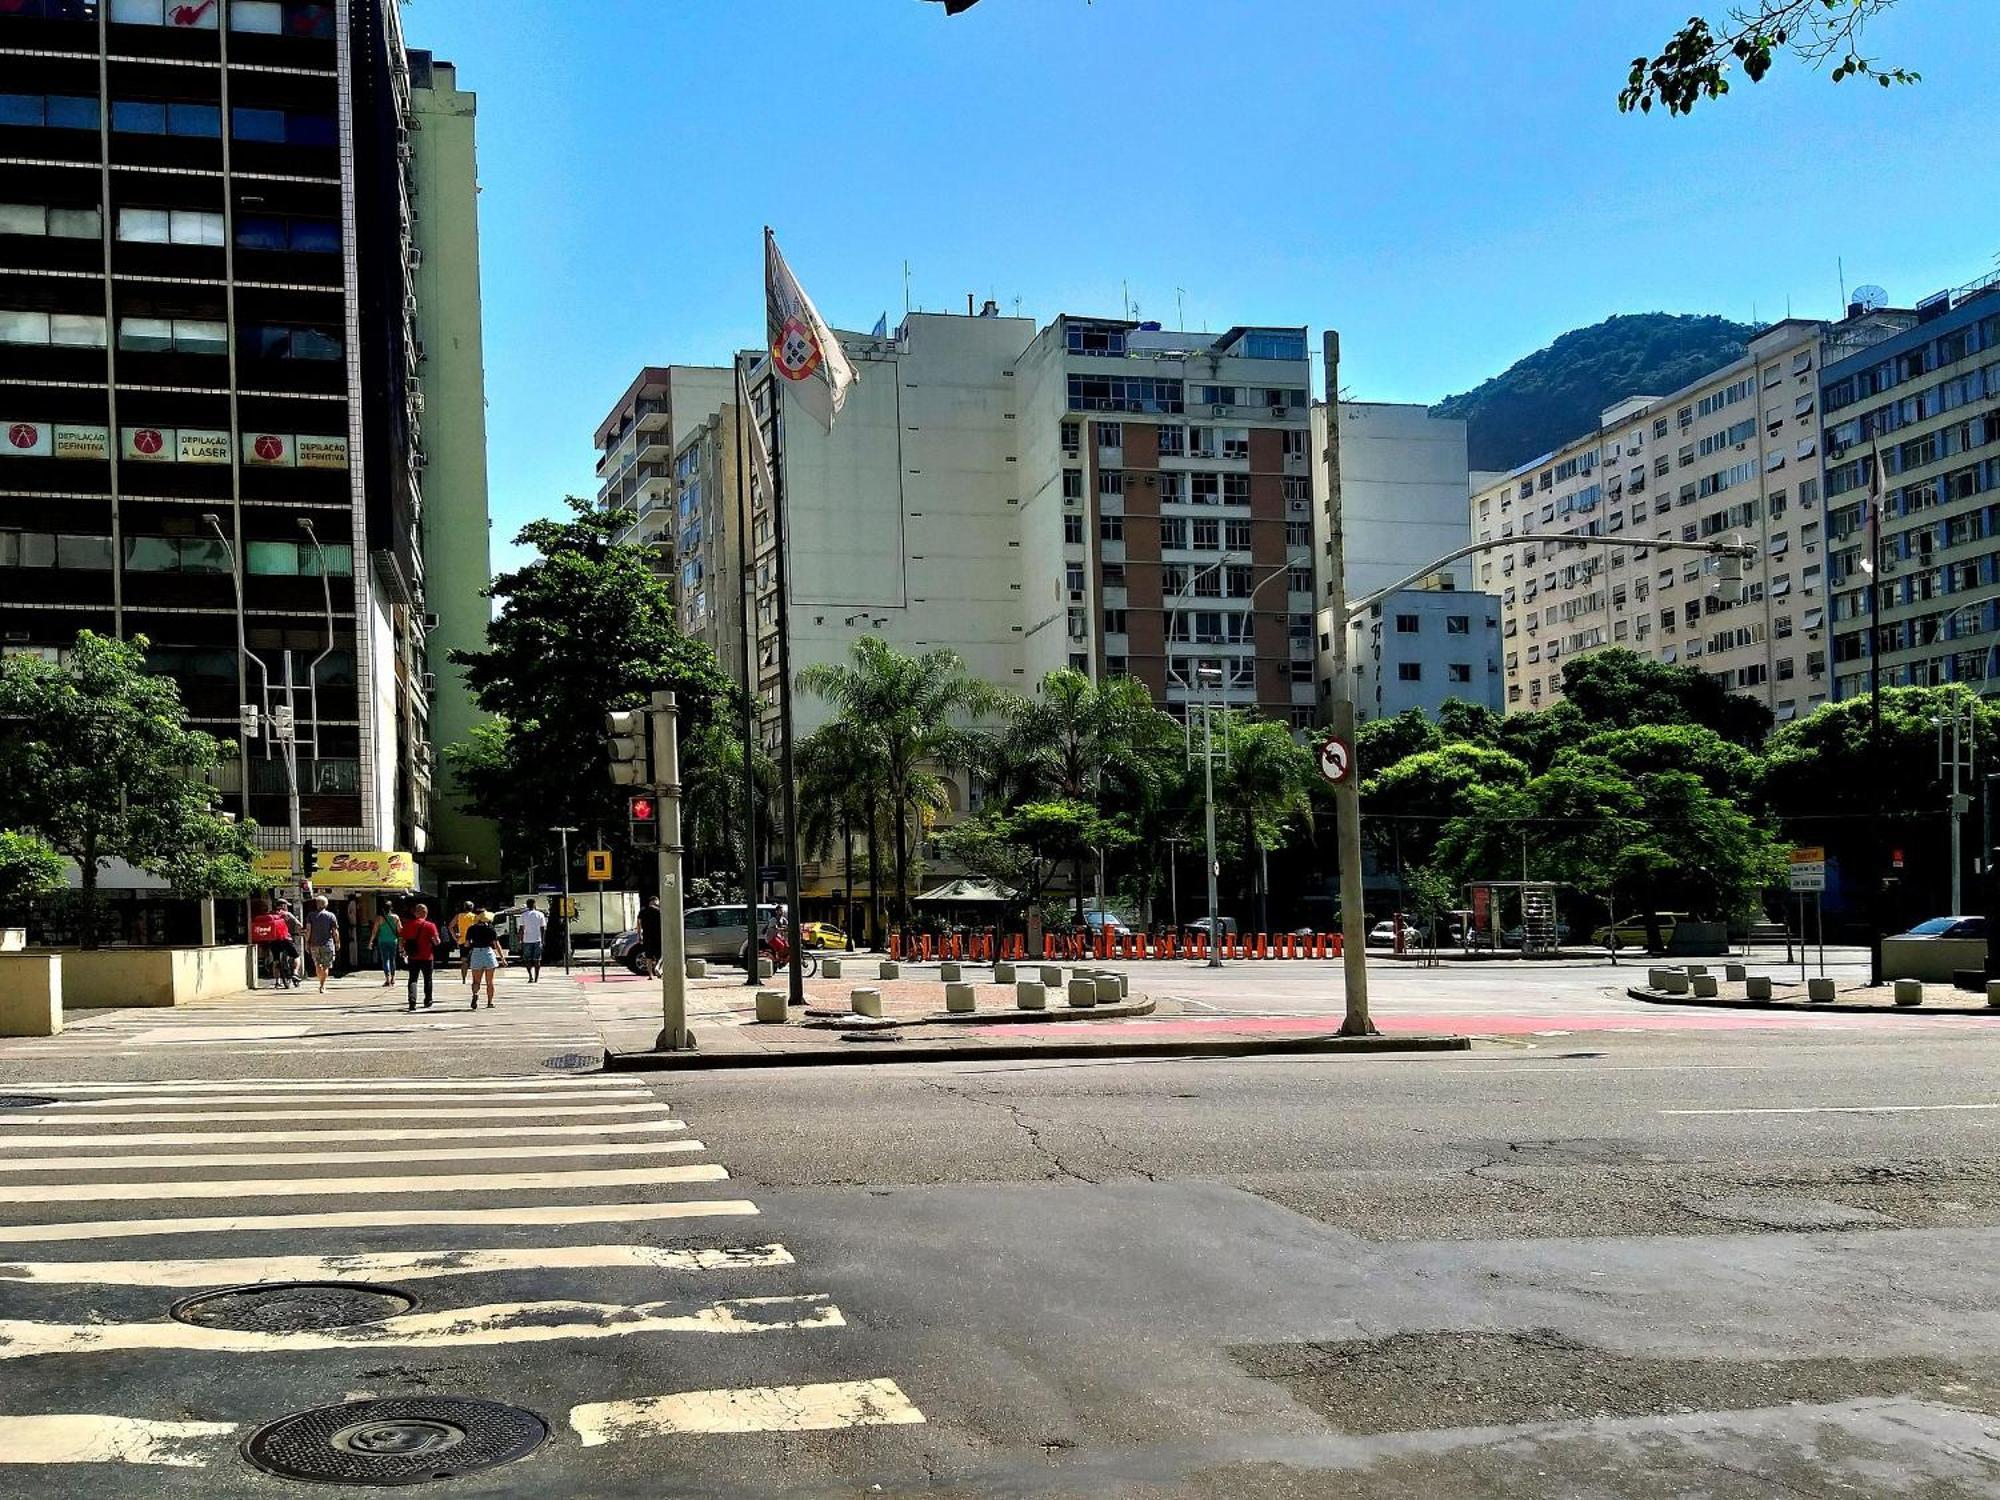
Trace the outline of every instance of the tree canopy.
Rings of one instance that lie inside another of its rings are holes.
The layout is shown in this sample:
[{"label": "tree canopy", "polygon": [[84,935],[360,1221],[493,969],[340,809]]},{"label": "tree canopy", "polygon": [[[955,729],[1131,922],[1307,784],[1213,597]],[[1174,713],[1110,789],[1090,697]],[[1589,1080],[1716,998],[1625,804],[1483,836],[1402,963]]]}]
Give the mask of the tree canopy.
[{"label": "tree canopy", "polygon": [[1668,38],[1656,55],[1634,57],[1626,86],[1619,95],[1620,111],[1649,112],[1657,102],[1671,114],[1689,114],[1702,100],[1714,100],[1729,92],[1731,67],[1740,65],[1744,78],[1760,83],[1780,56],[1787,54],[1815,69],[1828,69],[1834,83],[1850,78],[1871,78],[1882,87],[1918,82],[1920,74],[1902,67],[1881,65],[1860,51],[1868,23],[1892,7],[1896,0],[1761,0],[1732,10],[1720,25],[1695,15]]}]

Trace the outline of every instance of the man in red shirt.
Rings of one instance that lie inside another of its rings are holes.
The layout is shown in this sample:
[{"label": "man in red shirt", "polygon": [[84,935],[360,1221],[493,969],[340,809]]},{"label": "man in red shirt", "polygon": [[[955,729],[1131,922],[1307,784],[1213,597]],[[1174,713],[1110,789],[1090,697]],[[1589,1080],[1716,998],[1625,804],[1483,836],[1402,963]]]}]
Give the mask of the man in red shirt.
[{"label": "man in red shirt", "polygon": [[414,1011],[417,1007],[418,976],[422,976],[425,1008],[431,1008],[433,1001],[434,966],[440,938],[439,929],[429,920],[425,903],[415,903],[402,925],[400,936],[408,975],[408,1009]]}]

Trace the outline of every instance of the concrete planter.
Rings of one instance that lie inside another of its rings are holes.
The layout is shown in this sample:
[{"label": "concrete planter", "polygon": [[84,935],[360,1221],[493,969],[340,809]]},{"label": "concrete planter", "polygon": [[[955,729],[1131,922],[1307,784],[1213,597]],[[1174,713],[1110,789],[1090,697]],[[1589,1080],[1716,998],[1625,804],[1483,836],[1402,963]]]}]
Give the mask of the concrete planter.
[{"label": "concrete planter", "polygon": [[1746,999],[1758,1002],[1769,1002],[1772,998],[1772,979],[1768,976],[1745,976]]},{"label": "concrete planter", "polygon": [[1017,1008],[1028,1010],[1043,1010],[1047,1008],[1047,989],[1040,981],[1021,980],[1016,983],[1016,1000]]},{"label": "concrete planter", "polygon": [[871,1018],[880,1018],[882,1014],[882,1003],[880,991],[873,988],[857,988],[851,991],[851,1009],[854,1014]]},{"label": "concrete planter", "polygon": [[1832,1002],[1836,997],[1835,981],[1831,978],[1814,977],[1807,980],[1807,997],[1810,1002]]},{"label": "concrete planter", "polygon": [[947,1012],[964,1013],[972,1012],[976,1005],[974,985],[964,982],[948,982],[945,986],[945,998]]},{"label": "concrete planter", "polygon": [[1924,997],[1924,988],[1922,980],[1907,978],[1894,980],[1894,1003],[1898,1006],[1908,1007],[1922,1005]]},{"label": "concrete planter", "polygon": [[168,1007],[243,991],[251,955],[244,945],[212,947],[112,948],[93,951],[61,949],[63,998],[66,1008],[107,1007]]},{"label": "concrete planter", "polygon": [[822,961],[822,974],[827,978],[836,979],[842,977],[843,969],[843,961],[837,958],[827,958]]},{"label": "concrete planter", "polygon": [[1095,977],[1096,999],[1101,1003],[1117,1004],[1125,997],[1122,976],[1113,974],[1102,974]]},{"label": "concrete planter", "polygon": [[1041,966],[1039,973],[1039,980],[1046,987],[1051,989],[1060,987],[1064,983],[1063,972],[1060,966]]},{"label": "concrete planter", "polygon": [[962,966],[956,962],[945,962],[940,965],[940,980],[947,983],[958,982],[962,980]]},{"label": "concrete planter", "polygon": [[55,953],[20,954],[0,953],[0,1036],[55,1036],[63,1029],[63,957]]},{"label": "concrete planter", "polygon": [[1931,983],[1950,984],[1957,970],[1985,968],[1987,945],[1983,939],[1918,938],[1896,936],[1883,939],[1882,947],[1883,977],[1890,979],[1914,979]]},{"label": "concrete planter", "polygon": [[993,974],[994,982],[998,984],[1011,984],[1016,982],[1016,967],[1013,963],[1004,961],[993,964]]},{"label": "concrete planter", "polygon": [[1097,981],[1088,977],[1077,977],[1068,982],[1067,997],[1070,1006],[1078,1008],[1093,1007],[1097,1002]]},{"label": "concrete planter", "polygon": [[783,1023],[787,1017],[787,1004],[785,995],[782,991],[759,989],[755,998],[755,1013],[757,1022],[766,1024]]}]

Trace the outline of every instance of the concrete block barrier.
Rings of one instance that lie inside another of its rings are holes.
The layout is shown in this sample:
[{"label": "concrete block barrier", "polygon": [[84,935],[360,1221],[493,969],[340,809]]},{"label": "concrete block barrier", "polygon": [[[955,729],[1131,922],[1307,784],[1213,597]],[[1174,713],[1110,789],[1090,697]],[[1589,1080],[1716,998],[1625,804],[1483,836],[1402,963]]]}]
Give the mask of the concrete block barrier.
[{"label": "concrete block barrier", "polygon": [[959,962],[945,962],[940,965],[940,977],[943,982],[950,983],[962,981],[962,968]]},{"label": "concrete block barrier", "polygon": [[755,999],[755,1015],[758,1023],[783,1023],[787,1017],[787,999],[785,993],[777,990],[758,989]]},{"label": "concrete block barrier", "polygon": [[1916,1006],[1922,1004],[1924,996],[1923,981],[1915,979],[1896,979],[1894,983],[1894,1003],[1898,1006]]},{"label": "concrete block barrier", "polygon": [[1988,980],[1986,987],[1986,1003],[1991,1008],[2000,1008],[2000,980]]},{"label": "concrete block barrier", "polygon": [[1097,1002],[1115,1004],[1121,1002],[1124,996],[1122,976],[1114,974],[1095,975],[1094,982]]},{"label": "concrete block barrier", "polygon": [[1706,975],[1709,970],[1709,966],[1702,964],[1689,964],[1684,966],[1684,971],[1690,979]]},{"label": "concrete block barrier", "polygon": [[1096,979],[1089,977],[1076,977],[1069,982],[1067,990],[1068,1003],[1073,1007],[1081,1008],[1094,1006],[1097,1002],[1098,995]]},{"label": "concrete block barrier", "polygon": [[900,963],[893,960],[885,960],[880,963],[878,977],[883,980],[893,980],[900,977]]},{"label": "concrete block barrier", "polygon": [[769,958],[761,957],[756,960],[757,970],[757,978],[766,979],[773,977],[774,971],[773,961]]},{"label": "concrete block barrier", "polygon": [[971,983],[961,982],[947,982],[945,986],[946,1011],[965,1013],[975,1010],[975,989]]},{"label": "concrete block barrier", "polygon": [[1692,993],[1697,998],[1716,998],[1719,992],[1719,981],[1714,975],[1702,974],[1691,978]]},{"label": "concrete block barrier", "polygon": [[1006,961],[996,961],[993,966],[993,979],[996,984],[1011,984],[1016,982],[1016,964]]},{"label": "concrete block barrier", "polygon": [[1665,991],[1667,982],[1666,976],[1674,971],[1654,967],[1647,970],[1647,987],[1652,990]]},{"label": "concrete block barrier", "polygon": [[1039,980],[1046,987],[1051,989],[1060,987],[1064,983],[1063,972],[1060,966],[1047,965],[1041,967],[1039,973]]},{"label": "concrete block barrier", "polygon": [[1047,1006],[1047,989],[1040,981],[1021,980],[1016,983],[1016,1000],[1017,1008],[1028,1010],[1044,1010]]},{"label": "concrete block barrier", "polygon": [[822,973],[824,977],[836,979],[842,977],[843,969],[843,960],[836,958],[827,958],[822,960]]},{"label": "concrete block barrier", "polygon": [[1772,999],[1772,980],[1768,975],[1745,976],[1745,984],[1746,998],[1752,1001],[1767,1002]]},{"label": "concrete block barrier", "polygon": [[1740,963],[1729,963],[1724,966],[1726,979],[1731,982],[1744,982],[1747,977],[1747,969],[1745,965]]},{"label": "concrete block barrier", "polygon": [[685,966],[687,978],[701,978],[706,977],[707,971],[706,961],[701,959],[688,959]]},{"label": "concrete block barrier", "polygon": [[1836,998],[1835,981],[1831,978],[1814,977],[1807,980],[1807,999],[1812,1002],[1831,1002]]},{"label": "concrete block barrier", "polygon": [[882,1003],[880,991],[873,988],[856,988],[851,991],[851,1009],[854,1014],[871,1018],[880,1018],[882,1014]]},{"label": "concrete block barrier", "polygon": [[1672,995],[1683,995],[1689,993],[1691,981],[1687,974],[1679,970],[1659,970],[1660,982],[1657,987],[1661,992]]}]

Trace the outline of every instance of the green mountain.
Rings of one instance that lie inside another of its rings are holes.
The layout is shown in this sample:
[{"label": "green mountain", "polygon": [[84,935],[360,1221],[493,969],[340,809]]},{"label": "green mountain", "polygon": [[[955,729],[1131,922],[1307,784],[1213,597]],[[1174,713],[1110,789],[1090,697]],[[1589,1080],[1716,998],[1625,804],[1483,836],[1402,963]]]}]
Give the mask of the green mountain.
[{"label": "green mountain", "polygon": [[1470,466],[1476,470],[1506,470],[1529,461],[1596,426],[1605,407],[1634,394],[1667,395],[1718,366],[1742,356],[1754,327],[1715,316],[1650,313],[1617,316],[1567,333],[1468,392],[1448,397],[1431,408],[1433,415],[1467,420]]}]

